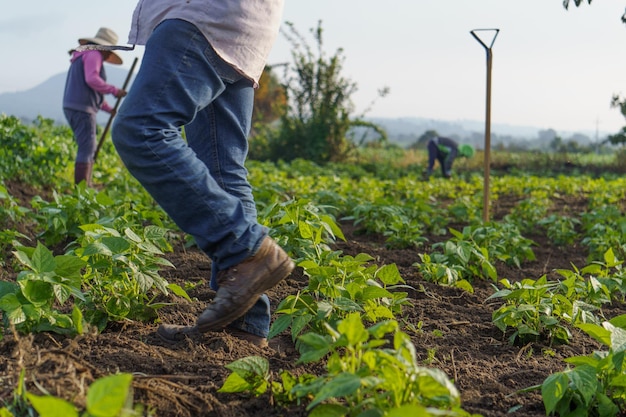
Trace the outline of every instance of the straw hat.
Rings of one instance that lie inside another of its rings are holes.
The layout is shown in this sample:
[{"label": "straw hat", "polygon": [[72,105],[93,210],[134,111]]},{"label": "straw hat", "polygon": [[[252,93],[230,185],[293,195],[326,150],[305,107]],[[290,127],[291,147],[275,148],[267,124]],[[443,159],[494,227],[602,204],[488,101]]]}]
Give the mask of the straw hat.
[{"label": "straw hat", "polygon": [[[110,29],[105,27],[101,27],[93,38],[81,38],[77,41],[82,45],[91,43],[101,45],[116,45],[118,41],[118,35],[114,31]],[[116,53],[114,51],[110,51],[110,55],[106,58],[106,62],[117,65],[121,65],[122,61],[121,57]]]}]

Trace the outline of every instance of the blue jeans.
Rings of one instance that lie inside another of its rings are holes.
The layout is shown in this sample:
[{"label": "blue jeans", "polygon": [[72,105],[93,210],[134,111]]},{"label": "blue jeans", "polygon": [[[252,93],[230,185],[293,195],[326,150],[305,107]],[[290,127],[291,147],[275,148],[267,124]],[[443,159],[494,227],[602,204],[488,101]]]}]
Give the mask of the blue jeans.
[{"label": "blue jeans", "polygon": [[96,131],[97,125],[96,116],[95,114],[64,108],[64,114],[73,132],[78,148],[75,160],[78,163],[90,163],[94,162],[94,157],[97,145]]},{"label": "blue jeans", "polygon": [[454,148],[450,148],[449,153],[444,153],[434,141],[430,140],[427,145],[428,154],[429,158],[427,170],[427,175],[431,175],[434,167],[435,160],[438,160],[441,168],[442,174],[445,178],[450,178],[452,171],[452,165],[456,157],[458,151]]},{"label": "blue jeans", "polygon": [[[166,20],[155,29],[146,45],[141,67],[116,116],[112,129],[113,143],[130,173],[137,179],[183,231],[193,236],[198,245],[212,260],[211,288],[217,289],[216,274],[243,261],[256,253],[268,231],[255,220],[257,213],[245,166],[254,96],[253,83],[221,59],[194,25],[181,20]],[[269,300],[264,294],[246,315],[231,325],[259,336],[267,336],[270,321]]]}]

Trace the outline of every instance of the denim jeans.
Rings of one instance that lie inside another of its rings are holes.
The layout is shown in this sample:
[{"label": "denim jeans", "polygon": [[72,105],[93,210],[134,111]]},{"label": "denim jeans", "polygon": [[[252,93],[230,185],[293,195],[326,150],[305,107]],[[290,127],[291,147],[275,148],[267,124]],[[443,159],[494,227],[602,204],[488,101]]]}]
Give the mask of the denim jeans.
[{"label": "denim jeans", "polygon": [[96,131],[97,125],[96,116],[95,114],[64,108],[64,114],[73,132],[78,148],[75,160],[78,163],[90,163],[94,162],[94,157],[97,144]]},{"label": "denim jeans", "polygon": [[[183,231],[193,236],[198,245],[212,260],[211,288],[217,289],[216,273],[241,262],[256,253],[268,230],[256,221],[256,209],[245,166],[254,96],[253,83],[221,59],[194,25],[183,20],[165,20],[156,27],[146,45],[141,67],[128,94],[119,109],[112,127],[113,143],[130,173],[137,179]],[[270,321],[269,300],[264,294],[246,315],[231,325],[259,336],[267,336]]]},{"label": "denim jeans", "polygon": [[446,178],[450,177],[452,172],[452,165],[456,157],[458,151],[454,148],[450,148],[449,152],[447,153],[442,152],[437,143],[432,140],[428,142],[427,147],[429,158],[427,173],[429,175],[431,174],[434,166],[435,159],[439,161],[440,167],[441,167],[442,175]]}]

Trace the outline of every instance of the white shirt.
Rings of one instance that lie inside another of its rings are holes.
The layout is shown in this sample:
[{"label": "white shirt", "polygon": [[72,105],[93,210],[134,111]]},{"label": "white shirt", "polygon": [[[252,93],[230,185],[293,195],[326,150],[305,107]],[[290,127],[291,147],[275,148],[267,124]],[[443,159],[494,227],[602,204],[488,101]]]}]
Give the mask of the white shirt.
[{"label": "white shirt", "polygon": [[145,45],[154,28],[162,21],[168,19],[181,19],[194,24],[203,34],[219,55],[243,74],[257,83],[265,66],[267,58],[273,45],[281,23],[284,0],[139,0],[134,13],[128,44]]}]

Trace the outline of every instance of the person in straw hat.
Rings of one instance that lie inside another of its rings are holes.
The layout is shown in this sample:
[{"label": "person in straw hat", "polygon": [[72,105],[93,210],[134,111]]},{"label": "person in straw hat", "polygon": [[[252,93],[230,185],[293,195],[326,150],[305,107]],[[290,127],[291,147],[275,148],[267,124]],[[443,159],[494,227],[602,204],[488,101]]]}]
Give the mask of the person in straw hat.
[{"label": "person in straw hat", "polygon": [[[105,95],[110,94],[118,98],[125,96],[127,92],[106,82],[105,62],[115,65],[122,65],[122,58],[113,51],[103,51],[91,50],[79,52],[71,49],[70,66],[66,80],[63,102],[64,114],[74,134],[78,148],[75,160],[74,173],[75,184],[85,181],[90,187],[95,153],[97,145],[96,129],[97,125],[96,114],[100,110],[113,114],[114,108],[110,106],[104,98]],[[79,38],[79,44],[115,45],[119,38],[116,33],[110,29],[104,27],[99,29],[95,37]]]},{"label": "person in straw hat", "polygon": [[162,323],[157,330],[158,336],[169,343],[208,332],[225,332],[260,347],[266,347],[271,318],[269,300],[265,292],[285,279],[295,267],[294,262],[258,221],[254,198],[245,165],[254,99],[254,92],[279,29],[284,0],[204,0],[196,1],[140,0],[135,10],[128,44],[145,46],[141,66],[128,95],[122,103],[112,127],[112,140],[124,164],[182,230],[194,237],[196,244],[212,260],[210,285],[216,292],[215,297],[192,325]]}]

